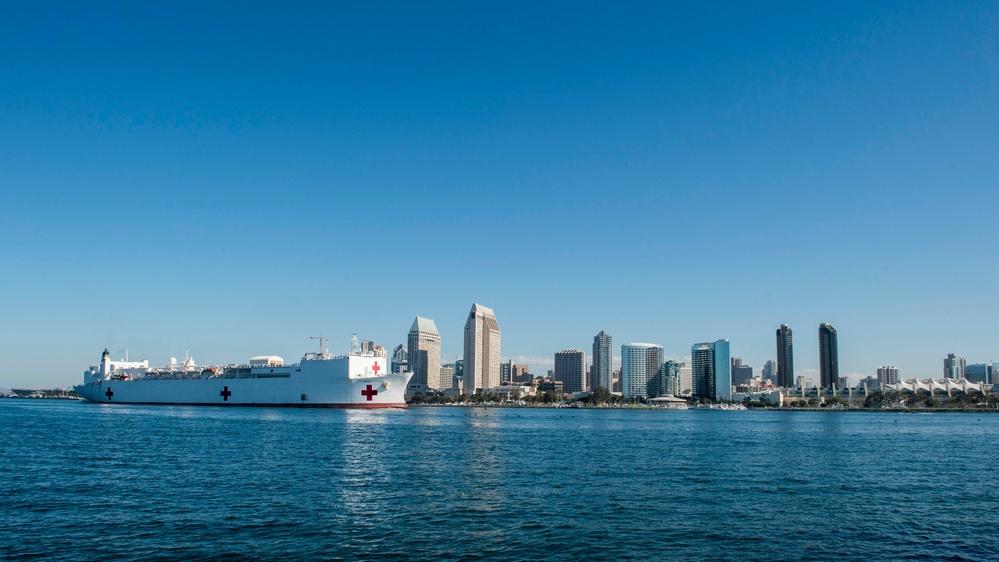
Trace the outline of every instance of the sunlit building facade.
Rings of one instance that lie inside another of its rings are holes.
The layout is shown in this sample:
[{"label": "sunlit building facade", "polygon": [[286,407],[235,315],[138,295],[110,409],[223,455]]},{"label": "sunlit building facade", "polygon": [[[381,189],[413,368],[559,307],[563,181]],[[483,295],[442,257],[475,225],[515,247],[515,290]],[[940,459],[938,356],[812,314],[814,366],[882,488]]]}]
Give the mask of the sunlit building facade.
[{"label": "sunlit building facade", "polygon": [[462,361],[462,377],[463,393],[470,395],[482,389],[494,388],[500,386],[500,330],[493,310],[476,303],[472,306],[464,330],[464,353]]},{"label": "sunlit building facade", "polygon": [[663,347],[658,345],[645,343],[622,344],[621,390],[623,398],[647,398],[647,384],[650,379],[658,374],[663,362]]},{"label": "sunlit building facade", "polygon": [[893,366],[882,366],[877,369],[877,380],[880,385],[891,385],[896,384],[899,380],[899,370]]},{"label": "sunlit building facade", "polygon": [[595,336],[592,347],[592,359],[593,363],[592,374],[592,381],[591,385],[592,389],[602,387],[611,391],[612,385],[613,359],[612,354],[612,336],[604,330]]},{"label": "sunlit building facade", "polygon": [[966,378],[966,359],[962,356],[951,353],[944,360],[944,378],[955,379],[961,379]]},{"label": "sunlit building facade", "polygon": [[410,385],[423,386],[436,390],[443,390],[451,387],[451,380],[443,381],[441,377],[441,338],[433,320],[417,316],[412,325],[408,335],[408,348],[406,352],[410,370],[414,373]]}]

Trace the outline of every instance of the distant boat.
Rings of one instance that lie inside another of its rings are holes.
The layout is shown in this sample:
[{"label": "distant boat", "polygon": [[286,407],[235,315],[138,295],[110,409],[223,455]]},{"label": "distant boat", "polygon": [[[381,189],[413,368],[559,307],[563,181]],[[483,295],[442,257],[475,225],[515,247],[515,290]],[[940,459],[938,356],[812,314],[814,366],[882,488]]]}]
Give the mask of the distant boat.
[{"label": "distant boat", "polygon": [[725,410],[747,410],[746,406],[742,404],[732,403],[734,404],[724,404],[721,403],[717,404],[697,404],[689,408],[696,409]]}]

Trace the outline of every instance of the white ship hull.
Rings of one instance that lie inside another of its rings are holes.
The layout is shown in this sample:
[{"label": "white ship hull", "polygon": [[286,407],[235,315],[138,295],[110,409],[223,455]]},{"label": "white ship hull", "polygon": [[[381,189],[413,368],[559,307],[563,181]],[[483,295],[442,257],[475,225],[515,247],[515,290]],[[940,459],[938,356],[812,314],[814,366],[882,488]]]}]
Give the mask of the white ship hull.
[{"label": "white ship hull", "polygon": [[103,366],[90,369],[84,384],[73,388],[85,400],[98,403],[245,406],[318,407],[341,408],[406,408],[404,393],[412,373],[385,374],[385,358],[366,355],[352,355],[346,356],[315,356],[303,359],[301,363],[287,366],[228,367],[189,373],[165,373],[147,369],[137,375],[134,369],[125,375]]}]

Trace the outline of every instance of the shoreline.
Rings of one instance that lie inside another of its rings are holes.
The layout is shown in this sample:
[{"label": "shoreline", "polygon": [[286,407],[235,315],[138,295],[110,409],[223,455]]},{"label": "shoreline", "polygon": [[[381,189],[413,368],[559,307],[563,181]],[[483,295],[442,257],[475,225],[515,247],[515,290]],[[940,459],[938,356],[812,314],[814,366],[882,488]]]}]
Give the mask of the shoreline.
[{"label": "shoreline", "polygon": [[[644,405],[617,405],[595,406],[540,405],[484,404],[407,404],[407,408],[467,408],[488,409],[492,408],[511,409],[587,410],[642,410],[679,412],[692,410],[721,411],[763,411],[786,412],[838,412],[916,414],[923,413],[978,413],[999,414],[999,408],[900,408],[888,409],[862,408],[776,407],[771,408],[763,407],[733,408],[698,408],[690,407],[681,409]],[[14,396],[1,396],[0,399],[37,401],[42,400],[75,401],[86,403],[82,398],[69,396]],[[160,406],[171,406],[166,403]]]},{"label": "shoreline", "polygon": [[824,408],[814,407],[810,408],[800,407],[791,408],[785,407],[766,408],[754,407],[734,409],[714,408],[696,408],[692,407],[681,409],[642,405],[586,406],[581,407],[545,405],[465,404],[408,404],[407,408],[471,408],[488,409],[492,408],[515,409],[587,410],[645,410],[678,412],[703,410],[708,411],[763,411],[786,412],[845,412],[878,413],[987,413],[995,414],[999,413],[999,409],[980,408],[896,408],[892,409],[858,408]]}]

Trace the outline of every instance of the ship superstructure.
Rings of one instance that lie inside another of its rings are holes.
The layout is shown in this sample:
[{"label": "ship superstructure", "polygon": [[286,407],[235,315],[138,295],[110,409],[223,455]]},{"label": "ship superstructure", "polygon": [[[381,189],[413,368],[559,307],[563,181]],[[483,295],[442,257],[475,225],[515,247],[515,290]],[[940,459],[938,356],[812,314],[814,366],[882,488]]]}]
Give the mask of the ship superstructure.
[{"label": "ship superstructure", "polygon": [[114,361],[106,348],[99,363],[84,372],[84,383],[73,388],[87,401],[103,403],[322,407],[359,408],[406,408],[404,393],[412,373],[389,373],[386,351],[380,346],[366,346],[363,350],[354,337],[349,354],[331,355],[320,337],[319,352],[305,354],[299,363],[285,365],[282,358],[275,356],[254,356],[249,363],[201,367],[188,355],[183,363],[173,360],[165,367],[150,368],[147,361]]}]

